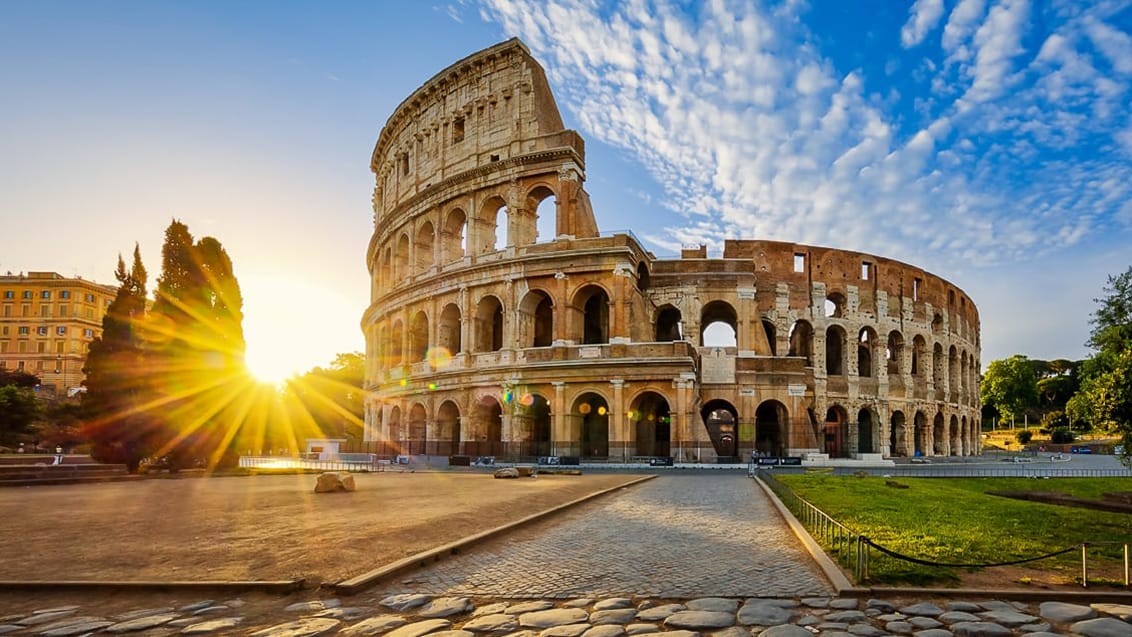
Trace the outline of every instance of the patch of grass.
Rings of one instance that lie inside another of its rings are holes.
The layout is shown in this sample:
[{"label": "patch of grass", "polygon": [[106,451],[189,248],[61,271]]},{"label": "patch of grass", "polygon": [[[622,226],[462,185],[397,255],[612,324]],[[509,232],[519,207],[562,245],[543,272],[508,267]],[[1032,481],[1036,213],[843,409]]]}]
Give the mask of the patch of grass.
[{"label": "patch of grass", "polygon": [[[1069,478],[1042,480],[1023,478],[903,478],[901,483],[907,489],[893,489],[882,480],[820,475],[778,475],[778,479],[796,493],[848,527],[894,552],[928,561],[958,564],[997,563],[1039,556],[1086,542],[1132,542],[1131,515],[1023,501],[987,495],[990,490],[1025,490],[1058,491],[1085,498],[1099,498],[1103,492],[1130,490],[1127,478]],[[870,567],[871,582],[946,583],[958,580],[956,568],[930,567],[886,557],[874,552]],[[1028,564],[1036,568],[1072,574],[1079,566],[1079,551]],[[1121,545],[1090,548],[1090,568],[1115,567],[1121,563]]]}]

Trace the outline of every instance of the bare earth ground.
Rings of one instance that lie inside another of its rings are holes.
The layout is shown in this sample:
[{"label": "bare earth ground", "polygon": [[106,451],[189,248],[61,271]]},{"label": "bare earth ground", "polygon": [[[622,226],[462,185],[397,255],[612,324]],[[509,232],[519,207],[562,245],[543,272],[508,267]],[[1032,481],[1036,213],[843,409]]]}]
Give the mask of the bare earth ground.
[{"label": "bare earth ground", "polygon": [[191,581],[224,580],[279,580],[303,577],[311,584],[339,581],[416,553],[537,513],[595,492],[632,481],[641,476],[618,474],[569,476],[560,474],[498,481],[489,473],[356,473],[357,492],[314,494],[315,475],[156,479],[127,482],[0,489],[0,580]]}]

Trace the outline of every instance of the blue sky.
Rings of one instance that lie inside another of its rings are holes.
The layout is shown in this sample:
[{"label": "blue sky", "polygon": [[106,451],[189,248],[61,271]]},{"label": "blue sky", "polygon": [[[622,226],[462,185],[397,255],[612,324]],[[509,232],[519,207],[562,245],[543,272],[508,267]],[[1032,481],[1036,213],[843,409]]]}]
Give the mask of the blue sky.
[{"label": "blue sky", "polygon": [[984,363],[1020,352],[1036,358],[1083,358],[1090,314],[1107,275],[1125,271],[1132,260],[1132,1],[984,0],[717,2],[333,2],[65,2],[8,0],[0,5],[0,77],[6,97],[0,101],[0,271],[52,270],[111,283],[116,257],[139,242],[149,270],[156,278],[163,230],[174,216],[226,245],[244,290],[249,359],[290,372],[329,361],[336,352],[363,348],[358,321],[369,297],[363,253],[372,229],[370,155],[384,121],[401,100],[442,67],[511,35],[522,38],[545,67],[567,124],[587,138],[587,186],[602,230],[632,229],[658,255],[674,254],[681,244],[703,242],[717,254],[724,238],[769,238],[866,251],[918,264],[963,288],[981,309]]}]

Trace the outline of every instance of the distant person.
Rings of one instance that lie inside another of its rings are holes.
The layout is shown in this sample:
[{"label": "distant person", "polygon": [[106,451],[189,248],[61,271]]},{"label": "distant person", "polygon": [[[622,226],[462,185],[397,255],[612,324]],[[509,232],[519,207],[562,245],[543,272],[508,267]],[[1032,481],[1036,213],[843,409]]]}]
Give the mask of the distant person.
[{"label": "distant person", "polygon": [[63,448],[57,445],[55,449],[55,454],[54,458],[53,465],[61,465],[63,461]]}]

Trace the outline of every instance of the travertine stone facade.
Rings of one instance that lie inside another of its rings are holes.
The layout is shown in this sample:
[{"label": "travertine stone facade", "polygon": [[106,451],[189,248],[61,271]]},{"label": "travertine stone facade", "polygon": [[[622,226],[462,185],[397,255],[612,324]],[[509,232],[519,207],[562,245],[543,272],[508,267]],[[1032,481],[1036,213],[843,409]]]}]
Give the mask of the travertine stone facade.
[{"label": "travertine stone facade", "polygon": [[[685,250],[679,259],[657,259],[630,234],[600,235],[586,192],[583,140],[564,127],[542,69],[521,42],[512,39],[470,56],[439,73],[400,104],[382,131],[370,164],[376,176],[374,230],[367,253],[372,302],[361,320],[367,343],[366,439],[414,453],[629,459],[671,455],[678,462],[747,457],[752,450],[772,455],[824,454],[858,458],[976,454],[979,449],[979,321],[976,307],[961,289],[914,266],[868,254],[782,242],[750,240],[726,241],[722,258],[708,258],[704,248]],[[734,345],[704,346],[704,331],[715,324],[734,337]]]}]

